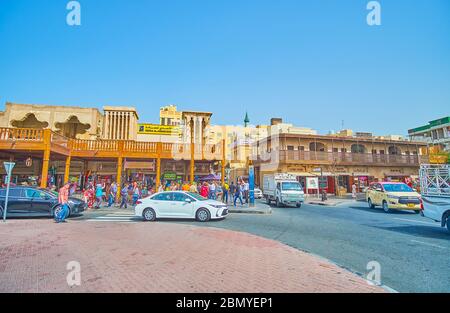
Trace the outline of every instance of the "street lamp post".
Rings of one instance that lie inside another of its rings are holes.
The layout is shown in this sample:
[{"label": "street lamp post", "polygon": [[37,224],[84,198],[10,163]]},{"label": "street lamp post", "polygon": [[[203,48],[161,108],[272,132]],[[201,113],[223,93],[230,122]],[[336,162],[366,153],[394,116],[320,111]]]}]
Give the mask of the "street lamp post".
[{"label": "street lamp post", "polygon": [[8,205],[8,199],[9,195],[11,178],[12,170],[14,168],[15,164],[14,162],[4,162],[4,166],[7,174],[7,179],[6,184],[7,182],[7,187],[5,199],[5,205],[3,215],[3,221],[6,222],[6,217]]}]

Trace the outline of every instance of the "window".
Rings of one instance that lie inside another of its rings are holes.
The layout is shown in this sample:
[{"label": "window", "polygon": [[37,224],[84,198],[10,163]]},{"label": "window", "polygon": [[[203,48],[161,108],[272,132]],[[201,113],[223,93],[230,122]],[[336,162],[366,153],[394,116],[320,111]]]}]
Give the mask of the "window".
[{"label": "window", "polygon": [[313,142],[309,144],[310,151],[314,151],[325,152],[326,150],[326,146],[324,144],[315,142]]},{"label": "window", "polygon": [[288,190],[301,191],[302,189],[300,183],[296,182],[283,182],[282,185],[282,189],[284,190]]},{"label": "window", "polygon": [[305,147],[303,146],[298,146],[298,150],[300,151],[304,151],[305,149]]},{"label": "window", "polygon": [[408,185],[404,184],[384,184],[383,186],[385,191],[388,192],[411,192],[413,191]]},{"label": "window", "polygon": [[21,189],[13,188],[15,189],[10,189],[9,193],[9,197],[22,197],[22,191]]},{"label": "window", "polygon": [[31,198],[45,198],[45,194],[44,192],[32,189],[25,189],[25,193],[26,197]]},{"label": "window", "polygon": [[380,150],[380,154],[383,155],[385,154],[385,150]]},{"label": "window", "polygon": [[333,148],[333,152],[338,153],[339,151],[339,149],[337,148]]},{"label": "window", "polygon": [[173,197],[173,201],[184,202],[185,202],[187,198],[190,198],[188,199],[193,200],[192,198],[183,193],[181,193],[177,192],[179,193],[174,193]]},{"label": "window", "polygon": [[376,149],[372,149],[372,154],[377,154],[377,150]]},{"label": "window", "polygon": [[353,144],[351,147],[351,151],[352,153],[356,153],[361,154],[366,153],[366,147],[364,145],[360,144]]},{"label": "window", "polygon": [[161,201],[172,201],[173,197],[173,193],[172,192],[164,193],[158,194],[151,198],[152,200]]},{"label": "window", "polygon": [[392,155],[401,155],[401,150],[396,146],[389,146],[388,151],[389,154]]},{"label": "window", "polygon": [[341,151],[342,153],[346,153],[347,151],[347,149],[346,148],[342,148]]},{"label": "window", "polygon": [[287,146],[287,150],[289,151],[293,151],[294,150],[294,146],[289,146],[291,145]]},{"label": "window", "polygon": [[201,196],[198,194],[189,192],[188,194],[193,198],[197,200],[202,201],[206,200],[208,199]]}]

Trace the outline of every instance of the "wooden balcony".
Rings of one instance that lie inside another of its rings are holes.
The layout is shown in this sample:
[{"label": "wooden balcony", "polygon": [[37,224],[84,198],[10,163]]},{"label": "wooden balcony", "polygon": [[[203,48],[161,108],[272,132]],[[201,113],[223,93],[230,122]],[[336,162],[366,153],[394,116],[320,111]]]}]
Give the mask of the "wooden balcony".
[{"label": "wooden balcony", "polygon": [[[129,140],[89,140],[71,139],[49,130],[35,129],[0,128],[0,150],[22,150],[26,151],[35,150],[45,150],[49,143],[51,152],[67,156],[95,158],[115,158],[119,157],[130,158],[140,158],[144,159],[160,157],[164,159],[187,160],[191,160],[191,145],[187,143],[142,142]],[[208,145],[194,144],[194,160],[222,160],[222,144],[214,145],[206,144]]]},{"label": "wooden balcony", "polygon": [[426,163],[428,159],[428,156],[418,155],[403,155],[369,154],[346,153],[334,152],[297,151],[283,150],[279,152],[279,162],[288,163],[295,163],[302,162],[306,164],[344,165],[377,166],[418,166],[422,163]]}]

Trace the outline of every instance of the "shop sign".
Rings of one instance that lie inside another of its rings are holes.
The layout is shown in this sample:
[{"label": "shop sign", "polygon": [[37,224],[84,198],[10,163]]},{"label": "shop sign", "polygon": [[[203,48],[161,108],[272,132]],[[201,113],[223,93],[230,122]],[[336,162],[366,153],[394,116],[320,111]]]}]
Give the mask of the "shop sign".
[{"label": "shop sign", "polygon": [[33,162],[31,157],[28,157],[25,162],[26,167],[31,167],[33,163]]},{"label": "shop sign", "polygon": [[181,136],[182,132],[181,127],[177,126],[166,125],[150,124],[138,124],[138,134],[157,135],[164,135]]},{"label": "shop sign", "polygon": [[319,185],[319,178],[317,177],[307,177],[306,180],[307,189],[318,189]]},{"label": "shop sign", "polygon": [[305,166],[292,165],[288,165],[288,171],[295,172],[305,172],[307,171]]},{"label": "shop sign", "polygon": [[155,169],[155,162],[148,162],[130,161],[125,161],[124,168],[127,169],[145,169],[154,171]]},{"label": "shop sign", "polygon": [[175,173],[164,173],[163,178],[165,180],[177,180],[177,174]]}]

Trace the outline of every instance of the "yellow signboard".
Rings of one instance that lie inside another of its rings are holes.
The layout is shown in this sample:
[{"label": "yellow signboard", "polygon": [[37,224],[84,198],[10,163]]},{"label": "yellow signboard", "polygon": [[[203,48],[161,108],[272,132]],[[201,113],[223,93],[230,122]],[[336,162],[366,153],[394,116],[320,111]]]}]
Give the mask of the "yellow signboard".
[{"label": "yellow signboard", "polygon": [[153,124],[138,124],[138,134],[159,135],[167,135],[180,136],[182,132],[181,133],[181,128],[178,126],[163,125]]}]

